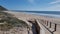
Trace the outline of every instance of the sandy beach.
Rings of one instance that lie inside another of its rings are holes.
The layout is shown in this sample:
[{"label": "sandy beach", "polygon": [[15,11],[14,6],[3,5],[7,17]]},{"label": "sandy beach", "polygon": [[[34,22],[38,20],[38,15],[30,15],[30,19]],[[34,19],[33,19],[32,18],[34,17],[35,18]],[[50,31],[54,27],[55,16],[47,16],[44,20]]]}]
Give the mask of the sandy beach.
[{"label": "sandy beach", "polygon": [[59,21],[60,23],[60,18],[52,18],[44,16],[42,16],[31,14],[27,14],[23,12],[18,12],[8,11],[4,11],[12,14],[14,15],[14,16],[20,19],[26,20],[30,20],[33,19],[31,20],[36,19],[42,19],[54,22],[56,21],[57,22],[60,24]]},{"label": "sandy beach", "polygon": [[[6,11],[7,12],[14,15],[14,17],[15,17],[21,20],[25,20],[25,21],[29,26],[30,24],[30,28],[32,27],[32,24],[29,22],[26,21],[29,20],[34,21],[35,19],[39,21],[38,22],[40,25],[41,27],[40,20],[44,20],[44,24],[46,21],[53,23],[51,24],[57,24],[57,31],[54,33],[59,33],[60,31],[59,27],[60,29],[60,18],[51,18],[46,16],[42,16],[33,14],[27,14],[23,12],[18,12]],[[30,30],[30,32],[31,34],[33,29],[34,31],[33,27],[32,30]],[[52,28],[54,28],[54,25],[52,25]],[[51,28],[50,30],[52,30]],[[47,25],[47,27],[48,27],[48,26]]]}]

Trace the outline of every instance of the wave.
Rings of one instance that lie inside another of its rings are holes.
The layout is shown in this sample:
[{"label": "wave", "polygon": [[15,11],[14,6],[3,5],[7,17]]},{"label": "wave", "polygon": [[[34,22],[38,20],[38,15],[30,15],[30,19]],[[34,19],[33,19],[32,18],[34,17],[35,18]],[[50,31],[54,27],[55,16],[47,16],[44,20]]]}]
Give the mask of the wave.
[{"label": "wave", "polygon": [[44,16],[52,17],[56,18],[60,18],[60,11],[13,11],[16,12],[23,12],[27,14],[32,14]]},{"label": "wave", "polygon": [[23,13],[30,14],[39,15],[43,16],[52,17],[56,18],[60,18],[60,15],[50,14],[38,13],[34,13],[30,12],[32,13],[26,12]]}]

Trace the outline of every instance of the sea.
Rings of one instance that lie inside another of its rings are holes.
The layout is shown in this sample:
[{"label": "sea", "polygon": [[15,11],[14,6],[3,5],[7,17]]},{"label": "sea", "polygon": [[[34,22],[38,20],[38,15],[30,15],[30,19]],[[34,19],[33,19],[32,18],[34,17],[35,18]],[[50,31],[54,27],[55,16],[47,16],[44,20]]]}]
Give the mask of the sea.
[{"label": "sea", "polygon": [[13,11],[16,12],[23,12],[27,14],[32,14],[37,15],[46,16],[52,18],[60,18],[60,11]]}]

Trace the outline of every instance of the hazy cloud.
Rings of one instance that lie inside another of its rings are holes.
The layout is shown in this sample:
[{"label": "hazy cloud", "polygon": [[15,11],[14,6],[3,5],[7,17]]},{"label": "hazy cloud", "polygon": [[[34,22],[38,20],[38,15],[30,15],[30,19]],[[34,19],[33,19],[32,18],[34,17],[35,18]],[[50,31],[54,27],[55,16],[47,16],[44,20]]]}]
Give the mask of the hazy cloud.
[{"label": "hazy cloud", "polygon": [[46,8],[45,10],[54,11],[60,11],[60,4],[57,4]]},{"label": "hazy cloud", "polygon": [[53,5],[51,5],[51,6],[46,8],[46,10],[53,11],[60,11],[60,3],[59,5],[60,1],[60,0],[53,0],[55,1],[48,3]]},{"label": "hazy cloud", "polygon": [[49,4],[53,4],[60,3],[60,0],[56,0],[54,1],[49,3]]},{"label": "hazy cloud", "polygon": [[34,3],[35,0],[27,0],[31,3]]}]

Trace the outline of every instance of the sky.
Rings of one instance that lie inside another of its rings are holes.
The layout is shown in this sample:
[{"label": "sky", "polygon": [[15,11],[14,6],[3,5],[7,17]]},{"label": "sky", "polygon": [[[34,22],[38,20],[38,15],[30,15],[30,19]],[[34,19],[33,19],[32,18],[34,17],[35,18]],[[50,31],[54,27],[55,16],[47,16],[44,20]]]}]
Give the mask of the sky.
[{"label": "sky", "polygon": [[1,5],[6,8],[10,10],[22,10],[35,11],[60,11],[60,0],[0,0],[0,5]]}]

